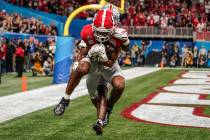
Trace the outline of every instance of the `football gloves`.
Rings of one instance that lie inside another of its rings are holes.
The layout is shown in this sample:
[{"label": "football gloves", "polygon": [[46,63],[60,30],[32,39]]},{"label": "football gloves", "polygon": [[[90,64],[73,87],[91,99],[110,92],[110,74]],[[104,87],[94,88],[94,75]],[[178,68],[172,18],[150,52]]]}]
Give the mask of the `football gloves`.
[{"label": "football gloves", "polygon": [[108,60],[108,58],[106,54],[105,46],[102,44],[96,44],[92,46],[88,53],[88,56],[94,61],[100,60],[98,61],[103,62],[109,61]]}]

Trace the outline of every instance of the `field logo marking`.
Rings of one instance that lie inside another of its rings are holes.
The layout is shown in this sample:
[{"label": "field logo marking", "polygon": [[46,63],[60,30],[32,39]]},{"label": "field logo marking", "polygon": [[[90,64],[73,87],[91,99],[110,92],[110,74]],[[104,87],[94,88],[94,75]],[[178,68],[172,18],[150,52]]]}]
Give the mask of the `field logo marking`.
[{"label": "field logo marking", "polygon": [[203,114],[204,108],[210,105],[210,100],[206,99],[210,92],[210,72],[204,71],[206,72],[200,71],[190,71],[181,75],[181,79],[170,81],[170,84],[174,84],[161,88],[163,92],[152,93],[144,99],[139,102],[134,104],[122,111],[122,115],[127,118],[140,122],[152,123],[164,125],[177,126],[187,127],[206,128],[210,128],[210,116]]}]

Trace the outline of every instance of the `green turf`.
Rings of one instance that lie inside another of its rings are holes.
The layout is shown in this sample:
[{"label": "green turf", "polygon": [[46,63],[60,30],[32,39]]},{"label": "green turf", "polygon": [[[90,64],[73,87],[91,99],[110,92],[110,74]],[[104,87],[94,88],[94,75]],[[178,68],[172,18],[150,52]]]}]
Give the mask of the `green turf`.
[{"label": "green turf", "polygon": [[54,117],[52,111],[52,107],[47,109],[32,113],[16,119],[0,124],[0,140],[84,140],[99,140],[97,139],[104,140],[210,140],[210,133],[209,129],[190,128],[170,126],[164,126],[156,124],[148,124],[132,121],[122,117],[119,113],[126,107],[127,107],[133,103],[139,101],[144,98],[159,87],[165,85],[172,79],[182,72],[178,70],[162,70],[133,80],[127,81],[125,90],[124,94],[120,100],[115,107],[111,116],[110,124],[104,129],[104,133],[102,137],[97,137],[92,129],[92,124],[96,119],[96,114],[95,109],[91,103],[89,97],[85,96],[72,101],[71,103],[71,107],[67,109],[63,117]]},{"label": "green turf", "polygon": [[[23,91],[22,90],[22,85],[21,87],[22,82],[21,78],[15,78],[16,74],[14,73],[10,74],[3,74],[2,77],[2,84],[0,84],[0,96],[3,96],[12,94]],[[40,76],[34,77],[33,78],[31,73],[24,73],[24,74],[27,78],[26,77],[27,85],[27,90],[38,88],[50,85],[52,84],[52,77]]]}]

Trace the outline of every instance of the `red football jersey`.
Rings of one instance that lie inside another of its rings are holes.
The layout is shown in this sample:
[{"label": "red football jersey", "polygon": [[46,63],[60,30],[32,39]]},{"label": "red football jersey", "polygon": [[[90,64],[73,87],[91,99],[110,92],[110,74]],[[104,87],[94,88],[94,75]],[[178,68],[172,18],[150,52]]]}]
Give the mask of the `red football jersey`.
[{"label": "red football jersey", "polygon": [[92,26],[93,25],[89,24],[85,26],[84,26],[80,34],[81,35],[81,39],[85,42],[88,47],[90,47],[98,43],[95,38],[94,35],[93,28],[92,30]]}]

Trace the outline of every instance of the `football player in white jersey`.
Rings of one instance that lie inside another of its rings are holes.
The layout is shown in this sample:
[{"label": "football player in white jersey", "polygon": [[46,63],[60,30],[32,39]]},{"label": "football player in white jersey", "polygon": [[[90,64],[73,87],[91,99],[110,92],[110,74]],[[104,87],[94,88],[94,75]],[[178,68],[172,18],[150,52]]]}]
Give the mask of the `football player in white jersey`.
[{"label": "football player in white jersey", "polygon": [[[115,103],[118,101],[122,94],[125,86],[124,78],[121,72],[121,70],[118,64],[117,59],[122,46],[129,46],[129,40],[127,36],[127,32],[124,30],[115,30],[116,26],[115,20],[112,24],[108,15],[105,19],[102,19],[105,11],[106,15],[109,10],[100,10],[104,12],[99,12],[95,20],[94,21],[93,25],[88,25],[84,27],[81,33],[82,40],[79,46],[84,50],[86,50],[79,62],[76,62],[73,67],[74,70],[71,75],[66,91],[66,93],[58,105],[54,108],[55,115],[62,115],[69,103],[69,97],[79,82],[82,76],[87,74],[87,86],[92,102],[96,106],[97,110],[97,120],[95,124],[94,122],[93,128],[96,132],[97,136],[102,134],[104,125],[108,123],[110,113]],[[98,55],[100,60],[104,65],[99,64],[93,60],[94,55]],[[110,99],[107,98],[107,94],[108,90],[112,84],[113,90],[112,88]],[[113,25],[114,28],[110,29],[110,25],[114,24]],[[85,57],[86,53],[88,55]],[[90,32],[95,31],[92,33]]]}]

